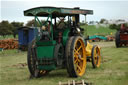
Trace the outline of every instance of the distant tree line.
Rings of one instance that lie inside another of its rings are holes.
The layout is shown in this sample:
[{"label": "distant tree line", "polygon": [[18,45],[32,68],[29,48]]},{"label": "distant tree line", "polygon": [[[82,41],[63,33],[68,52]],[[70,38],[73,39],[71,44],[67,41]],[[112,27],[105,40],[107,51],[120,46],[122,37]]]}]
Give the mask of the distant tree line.
[{"label": "distant tree line", "polygon": [[16,37],[16,35],[18,32],[17,33],[17,28],[22,27],[24,23],[22,22],[18,22],[12,21],[14,22],[9,23],[9,21],[4,20],[0,22],[0,36],[6,37],[6,35],[14,35],[12,36]]},{"label": "distant tree line", "polygon": [[109,27],[111,29],[119,30],[121,26],[121,24],[110,24]]},{"label": "distant tree line", "polygon": [[[33,19],[31,20],[30,20],[24,25],[24,23],[22,22],[14,22],[16,21],[10,22],[6,20],[1,21],[0,24],[0,36],[6,37],[6,35],[13,35],[14,37],[15,38],[18,33],[18,28],[23,26],[28,26],[29,27],[34,26],[35,22],[35,20]],[[122,24],[109,24],[109,28],[112,29],[114,29],[119,30],[121,25]],[[104,24],[102,23],[108,24],[108,20],[103,18],[103,20],[102,18],[99,22],[97,21],[95,22],[98,24]],[[79,25],[85,25],[85,22],[83,21],[79,23],[81,24]],[[94,23],[94,21],[90,21],[89,24]],[[40,21],[43,23],[46,21],[42,20]],[[39,22],[38,24],[37,22],[37,26],[40,26]],[[119,20],[117,21],[121,21],[123,20]],[[126,23],[127,24],[128,26],[128,23]]]},{"label": "distant tree line", "polygon": [[[35,20],[33,19],[26,22],[28,23],[24,24],[23,22],[14,22],[16,21],[10,22],[6,20],[1,21],[0,24],[0,36],[6,37],[8,35],[13,35],[14,39],[18,33],[18,28],[22,27],[23,26],[28,26],[29,27],[34,26],[35,22]],[[37,23],[36,22],[37,26],[41,26],[39,25],[41,24]],[[43,23],[46,21],[42,20],[40,21]]]}]

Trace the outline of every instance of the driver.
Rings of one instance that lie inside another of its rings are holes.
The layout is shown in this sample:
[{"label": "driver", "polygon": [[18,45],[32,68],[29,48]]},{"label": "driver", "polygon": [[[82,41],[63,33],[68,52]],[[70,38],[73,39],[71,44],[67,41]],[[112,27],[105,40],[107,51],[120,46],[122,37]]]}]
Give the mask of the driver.
[{"label": "driver", "polygon": [[51,23],[52,22],[48,21],[48,25],[46,26],[42,26],[42,30],[44,31],[48,31],[50,35],[50,31]]},{"label": "driver", "polygon": [[59,29],[64,29],[66,26],[64,20],[64,18],[60,18],[60,21],[57,27]]},{"label": "driver", "polygon": [[41,30],[42,29],[43,30],[42,35],[41,41],[42,40],[50,40],[49,36],[51,35],[50,30],[51,26],[51,22],[50,21],[46,22],[49,23],[45,26],[42,26]]}]

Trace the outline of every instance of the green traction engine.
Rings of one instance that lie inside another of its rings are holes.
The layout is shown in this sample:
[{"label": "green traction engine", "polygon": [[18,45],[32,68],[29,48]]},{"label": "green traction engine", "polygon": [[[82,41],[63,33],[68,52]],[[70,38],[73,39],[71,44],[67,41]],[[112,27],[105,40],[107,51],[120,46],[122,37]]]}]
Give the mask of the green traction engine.
[{"label": "green traction engine", "polygon": [[[39,7],[30,9],[24,11],[24,15],[27,16],[34,16],[35,20],[34,28],[36,29],[35,34],[36,32],[36,36],[35,37],[29,45],[28,52],[27,63],[28,61],[28,66],[31,76],[36,77],[40,77],[47,74],[51,71],[58,68],[66,68],[68,73],[70,77],[76,77],[84,75],[86,67],[87,58],[86,53],[86,49],[87,43],[85,39],[83,39],[82,35],[84,30],[79,26],[79,15],[81,14],[85,16],[88,14],[93,14],[93,11],[91,10],[87,10],[76,8],[66,8],[48,7]],[[46,21],[40,20],[43,18],[42,17],[46,19]]]}]

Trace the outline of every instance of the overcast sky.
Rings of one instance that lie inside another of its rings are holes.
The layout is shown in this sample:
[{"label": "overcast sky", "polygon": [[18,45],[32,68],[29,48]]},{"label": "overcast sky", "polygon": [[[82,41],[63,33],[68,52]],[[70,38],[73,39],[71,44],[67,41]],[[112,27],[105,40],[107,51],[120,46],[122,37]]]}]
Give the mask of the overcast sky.
[{"label": "overcast sky", "polygon": [[94,11],[94,14],[92,15],[88,15],[87,17],[87,21],[100,21],[101,18],[104,18],[109,20],[112,19],[123,19],[128,20],[128,0],[105,0],[107,1],[103,0],[102,1],[96,0],[1,0],[1,8],[0,12],[1,11],[0,15],[1,17],[0,21],[4,20],[15,21],[26,22],[31,19],[33,18],[31,17],[26,17],[23,15],[23,11],[30,8],[42,6],[48,6],[65,7],[71,8],[74,7],[79,7],[83,9],[90,9]]}]

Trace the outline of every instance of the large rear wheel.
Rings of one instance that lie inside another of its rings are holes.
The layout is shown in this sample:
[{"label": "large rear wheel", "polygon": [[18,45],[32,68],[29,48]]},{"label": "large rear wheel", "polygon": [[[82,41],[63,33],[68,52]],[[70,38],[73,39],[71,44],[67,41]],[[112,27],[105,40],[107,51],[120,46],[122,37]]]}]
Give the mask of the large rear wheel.
[{"label": "large rear wheel", "polygon": [[92,49],[91,55],[92,63],[93,68],[96,68],[100,66],[101,61],[100,48],[96,45],[94,45]]},{"label": "large rear wheel", "polygon": [[85,72],[86,66],[86,54],[84,42],[82,38],[78,36],[74,36],[76,37],[71,37],[68,41],[66,47],[66,51],[67,65],[67,70],[69,74],[70,77],[74,77],[83,76]]}]

